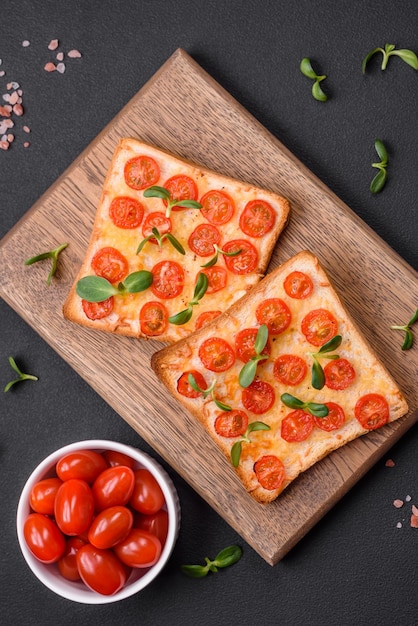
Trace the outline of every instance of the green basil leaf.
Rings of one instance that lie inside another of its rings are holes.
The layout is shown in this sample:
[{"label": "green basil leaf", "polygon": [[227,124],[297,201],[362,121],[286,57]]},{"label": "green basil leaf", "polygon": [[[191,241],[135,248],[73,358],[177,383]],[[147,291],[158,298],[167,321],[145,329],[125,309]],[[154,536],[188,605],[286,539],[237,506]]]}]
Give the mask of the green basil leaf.
[{"label": "green basil leaf", "polygon": [[154,236],[150,235],[149,236],[142,240],[138,246],[137,251],[136,249],[136,254],[139,254],[142,250],[146,244],[146,243]]},{"label": "green basil leaf", "polygon": [[217,263],[218,259],[218,253],[216,253],[214,257],[204,265],[201,265],[202,268],[208,268],[213,266]]},{"label": "green basil leaf", "polygon": [[168,320],[171,323],[177,325],[182,325],[186,323],[191,319],[193,313],[193,309],[190,305],[188,308],[174,315],[169,317]]},{"label": "green basil leaf", "polygon": [[261,355],[260,354],[265,347],[268,339],[268,328],[266,324],[262,324],[258,329],[254,345],[254,348],[257,355]]},{"label": "green basil leaf", "polygon": [[303,408],[305,407],[305,403],[300,400],[292,395],[287,393],[285,393],[281,395],[281,401],[289,408],[296,409]]},{"label": "green basil leaf", "polygon": [[381,164],[383,165],[387,164],[388,158],[388,154],[385,146],[381,140],[376,138],[374,146],[377,153],[382,162]]},{"label": "green basil leaf", "polygon": [[380,52],[384,53],[384,52],[383,48],[377,47],[369,52],[363,60],[362,63],[362,73],[365,74],[366,68],[367,65],[369,61],[376,53]]},{"label": "green basil leaf", "polygon": [[224,568],[236,563],[240,559],[242,555],[242,549],[238,546],[231,546],[222,550],[215,558],[213,562],[216,566],[220,568]]},{"label": "green basil leaf", "polygon": [[242,441],[238,441],[233,444],[233,445],[230,452],[231,462],[234,467],[238,467],[240,460],[241,453],[242,449]]},{"label": "green basil leaf", "polygon": [[310,59],[305,57],[306,58],[303,58],[300,64],[300,70],[304,76],[315,80],[317,77],[317,75],[313,69],[311,63]]},{"label": "green basil leaf", "polygon": [[406,328],[405,332],[405,336],[404,341],[401,348],[403,351],[408,350],[412,347],[413,343],[413,335],[411,330]]},{"label": "green basil leaf", "polygon": [[201,209],[202,205],[198,202],[193,200],[181,200],[175,203],[171,206],[176,206],[184,208]]},{"label": "green basil leaf", "polygon": [[412,318],[410,320],[407,325],[410,326],[414,324],[414,323],[418,321],[418,309],[417,309],[414,314]]},{"label": "green basil leaf", "polygon": [[185,250],[181,243],[170,233],[166,233],[165,236],[167,239],[176,250],[183,255],[185,255]]},{"label": "green basil leaf", "polygon": [[342,340],[342,336],[338,335],[336,335],[332,338],[321,347],[317,354],[322,354],[327,353],[333,351],[338,348],[341,344]]},{"label": "green basil leaf", "polygon": [[393,50],[391,53],[393,55],[399,56],[403,61],[412,67],[414,68],[412,69],[418,70],[418,58],[416,54],[412,51],[407,49],[401,49],[397,50]]},{"label": "green basil leaf", "polygon": [[315,99],[319,101],[325,102],[328,98],[320,86],[319,80],[315,81],[312,87],[312,94]]},{"label": "green basil leaf", "polygon": [[255,377],[257,368],[257,361],[252,359],[244,365],[239,374],[239,382],[240,386],[245,388],[249,386],[253,381]]},{"label": "green basil leaf", "polygon": [[52,258],[52,254],[49,250],[48,252],[42,253],[33,257],[29,259],[25,260],[24,264],[26,265],[30,265],[39,261],[41,261],[47,259]]},{"label": "green basil leaf", "polygon": [[213,400],[217,407],[224,411],[228,411],[227,412],[232,410],[232,407],[224,403],[219,400],[214,396],[213,395]]},{"label": "green basil leaf", "polygon": [[104,278],[97,276],[86,276],[78,281],[76,285],[76,292],[79,297],[89,302],[102,302],[111,296],[119,293],[118,289],[113,286],[109,281]]},{"label": "green basil leaf", "polygon": [[9,360],[9,363],[13,370],[19,375],[21,375],[21,371],[17,365],[13,357],[11,355],[8,360]]},{"label": "green basil leaf", "polygon": [[189,373],[188,376],[188,381],[190,385],[196,392],[200,392],[201,393],[202,391],[199,386],[198,386],[194,376],[192,375],[194,374]]},{"label": "green basil leaf", "polygon": [[307,411],[313,415],[313,416],[320,417],[325,417],[329,414],[329,410],[327,406],[325,404],[313,403],[308,403],[306,407]]},{"label": "green basil leaf", "polygon": [[370,185],[370,191],[375,194],[380,192],[383,188],[386,182],[387,176],[387,174],[386,169],[381,168],[383,169],[379,169],[379,171],[373,179]]},{"label": "green basil leaf", "polygon": [[193,300],[199,300],[203,297],[207,290],[209,283],[209,282],[208,278],[206,274],[202,272],[200,272],[198,276],[198,279],[195,288],[194,293]]},{"label": "green basil leaf", "polygon": [[153,279],[152,273],[146,270],[139,270],[128,275],[123,282],[123,286],[125,290],[129,293],[136,293],[141,292],[145,290],[151,286]]},{"label": "green basil leaf", "polygon": [[181,568],[182,573],[183,573],[190,577],[195,578],[201,578],[205,577],[208,573],[209,569],[205,566],[197,565],[182,565]]},{"label": "green basil leaf", "polygon": [[239,249],[234,251],[228,252],[221,250],[218,251],[223,254],[225,256],[230,257],[234,257],[238,255],[242,252],[242,249]]},{"label": "green basil leaf", "polygon": [[167,201],[171,200],[170,199],[170,192],[166,189],[165,188],[160,186],[155,185],[145,189],[143,193],[144,197],[156,197],[161,198]]},{"label": "green basil leaf", "polygon": [[312,375],[311,384],[314,389],[320,390],[324,387],[325,383],[325,377],[323,369],[321,365],[315,360],[314,361],[312,367]]},{"label": "green basil leaf", "polygon": [[271,427],[263,422],[259,421],[254,421],[256,422],[251,422],[248,426],[247,430],[247,434],[251,433],[252,432],[264,430],[271,430]]}]

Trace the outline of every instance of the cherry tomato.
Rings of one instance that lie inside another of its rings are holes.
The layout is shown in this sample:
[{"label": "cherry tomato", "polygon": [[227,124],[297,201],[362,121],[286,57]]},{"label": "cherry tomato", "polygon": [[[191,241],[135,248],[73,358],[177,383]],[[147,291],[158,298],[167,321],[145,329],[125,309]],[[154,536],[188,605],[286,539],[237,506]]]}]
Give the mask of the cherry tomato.
[{"label": "cherry tomato", "polygon": [[265,455],[258,459],[254,465],[254,471],[258,481],[263,488],[269,490],[275,490],[281,488],[285,480],[285,469],[281,460],[276,455]]},{"label": "cherry tomato", "polygon": [[[146,217],[143,223],[142,229],[142,233],[144,238],[149,237],[152,233],[152,228],[157,228],[160,235],[171,233],[172,227],[172,223],[170,218],[165,216],[164,212],[150,212]],[[151,237],[148,241],[154,244],[158,244],[156,237]]]},{"label": "cherry tomato", "polygon": [[65,549],[65,539],[63,534],[52,519],[42,514],[36,513],[31,513],[25,521],[23,530],[25,540],[28,547],[35,557],[40,561],[47,564],[55,562],[61,557]]},{"label": "cherry tomato", "polygon": [[201,212],[204,218],[214,225],[223,225],[230,221],[235,211],[235,205],[233,200],[229,195],[222,191],[218,190],[212,190],[208,192],[201,198],[200,203],[202,205]]},{"label": "cherry tomato", "polygon": [[135,480],[134,472],[130,467],[124,466],[115,466],[106,469],[98,476],[93,485],[92,488],[96,510],[101,511],[106,508],[113,506],[124,506],[129,502],[134,488]]},{"label": "cherry tomato", "polygon": [[134,527],[148,531],[157,537],[160,541],[163,548],[167,537],[169,524],[168,513],[166,509],[161,509],[154,514],[148,515],[137,513],[134,514]]},{"label": "cherry tomato", "polygon": [[329,402],[325,404],[328,408],[328,415],[322,418],[314,416],[314,421],[316,426],[321,429],[328,432],[339,429],[344,424],[345,420],[345,415],[344,411],[341,406],[333,402]]},{"label": "cherry tomato", "polygon": [[239,224],[240,228],[247,236],[256,237],[261,237],[272,230],[276,219],[276,213],[273,207],[267,202],[263,200],[255,200],[248,202],[240,216]]},{"label": "cherry tomato", "polygon": [[375,393],[371,393],[363,396],[358,400],[355,406],[355,417],[366,430],[373,430],[379,428],[384,425],[389,421],[389,406],[387,401],[384,396]]},{"label": "cherry tomato", "polygon": [[248,410],[258,415],[267,412],[274,405],[275,399],[275,392],[273,387],[268,383],[259,379],[255,379],[248,387],[243,389],[242,394],[242,402],[244,407]]},{"label": "cherry tomato", "polygon": [[101,472],[107,468],[107,463],[103,456],[97,452],[90,450],[80,450],[67,454],[58,461],[56,465],[56,472],[59,478],[63,481],[75,478],[83,480],[90,484],[94,481]]},{"label": "cherry tomato", "polygon": [[116,545],[113,549],[118,558],[124,563],[130,567],[139,568],[149,567],[155,564],[158,560],[161,554],[161,542],[155,535],[145,530],[133,527],[126,539]]},{"label": "cherry tomato", "polygon": [[87,544],[78,550],[76,555],[77,565],[81,578],[88,587],[101,594],[109,596],[114,594],[122,588],[126,582],[127,576],[125,567],[113,552],[112,550],[103,550],[96,548],[89,544]]},{"label": "cherry tomato", "polygon": [[305,360],[296,355],[290,354],[283,354],[276,358],[273,369],[273,374],[275,378],[285,385],[296,386],[305,378],[307,371],[307,366]]},{"label": "cherry tomato", "polygon": [[218,337],[211,337],[202,342],[199,348],[198,354],[201,361],[205,368],[211,371],[218,372],[222,372],[228,370],[235,363],[235,354],[233,349],[226,340]]},{"label": "cherry tomato", "polygon": [[181,294],[184,286],[184,271],[180,264],[174,261],[165,260],[157,263],[152,269],[153,281],[151,289],[155,296],[164,299],[169,299],[174,298]]},{"label": "cherry tomato", "polygon": [[76,557],[78,550],[87,543],[79,537],[72,537],[67,540],[65,550],[58,562],[58,568],[62,576],[68,580],[75,581],[80,580],[80,575],[78,570]]},{"label": "cherry tomato", "polygon": [[131,229],[139,227],[142,221],[144,213],[144,207],[140,202],[133,198],[125,196],[117,196],[112,201],[109,208],[109,216],[111,220],[117,227],[125,229]]},{"label": "cherry tomato", "polygon": [[301,329],[308,342],[316,346],[321,346],[328,342],[333,337],[337,334],[338,328],[338,323],[332,313],[325,309],[317,309],[309,312],[303,319],[301,325]]},{"label": "cherry tomato", "polygon": [[55,498],[54,513],[57,525],[64,534],[72,536],[79,535],[87,530],[93,518],[94,510],[94,501],[92,492],[87,482],[83,480],[74,478],[65,481],[60,487]]},{"label": "cherry tomato", "polygon": [[168,312],[164,304],[158,301],[151,301],[144,304],[140,311],[140,324],[141,332],[148,336],[158,336],[163,334],[167,330],[168,324]]},{"label": "cherry tomato", "polygon": [[91,261],[91,266],[96,275],[106,279],[113,284],[121,281],[125,278],[129,271],[129,265],[125,256],[117,249],[109,246],[98,250],[93,257]]},{"label": "cherry tomato", "polygon": [[281,428],[281,437],[288,442],[300,442],[305,440],[312,432],[314,425],[313,416],[301,409],[297,409],[288,414],[282,421]]},{"label": "cherry tomato", "polygon": [[[223,267],[216,265],[208,268],[202,268],[201,271],[203,273],[207,276],[208,280],[208,287],[206,293],[211,294],[219,291],[226,287],[227,283],[227,271]],[[197,281],[197,278],[200,272],[199,272],[196,278]]]},{"label": "cherry tomato", "polygon": [[221,311],[217,310],[213,310],[215,311],[206,311],[200,314],[197,318],[195,324],[195,328],[197,331],[200,327],[201,328],[209,323],[213,320],[217,318],[221,313]]},{"label": "cherry tomato", "polygon": [[42,480],[35,484],[31,491],[29,498],[31,508],[36,512],[46,515],[54,515],[54,504],[56,495],[60,486],[61,486],[62,482],[58,477],[50,477]]},{"label": "cherry tomato", "polygon": [[219,244],[221,237],[219,230],[214,225],[200,223],[194,230],[189,237],[188,242],[189,247],[196,255],[204,257],[216,254],[215,253],[215,245]]},{"label": "cherry tomato", "polygon": [[199,371],[195,370],[188,370],[181,375],[177,382],[177,391],[182,395],[189,398],[195,398],[200,397],[201,393],[192,388],[189,382],[188,378],[189,374],[192,374],[196,382],[198,387],[203,390],[207,389],[207,385],[206,381],[204,377]]},{"label": "cherry tomato", "polygon": [[312,293],[313,289],[313,284],[311,278],[306,274],[302,272],[298,271],[293,271],[285,278],[284,283],[284,287],[286,294],[290,297],[297,299],[304,299],[308,297]]},{"label": "cherry tomato", "polygon": [[330,361],[324,368],[325,384],[328,388],[335,390],[342,390],[350,386],[355,379],[356,375],[353,367],[348,360],[342,358]]},{"label": "cherry tomato", "polygon": [[92,320],[102,319],[107,316],[112,312],[114,305],[114,298],[115,297],[111,296],[105,300],[101,302],[95,303],[82,300],[82,305],[85,316]]},{"label": "cherry tomato", "polygon": [[237,410],[226,411],[219,414],[216,418],[214,423],[214,427],[217,434],[223,437],[230,438],[237,437],[244,434],[248,426],[248,417],[244,411],[236,409]]},{"label": "cherry tomato", "polygon": [[97,548],[106,549],[111,548],[119,542],[126,538],[133,525],[133,515],[130,509],[124,506],[109,507],[100,512],[95,518],[89,528],[88,535],[88,539],[91,544]]},{"label": "cherry tomato", "polygon": [[142,468],[135,471],[135,486],[131,497],[128,504],[137,511],[147,514],[152,514],[160,510],[165,502],[164,495],[158,482],[154,476],[145,468]]},{"label": "cherry tomato", "polygon": [[[246,363],[256,355],[254,346],[258,331],[258,328],[247,328],[238,332],[235,338],[235,349],[237,357],[244,363]],[[262,352],[263,355],[270,355],[271,347],[268,340]]]},{"label": "cherry tomato", "polygon": [[[198,195],[197,187],[193,179],[185,175],[179,174],[181,175],[176,175],[170,178],[164,183],[163,187],[169,191],[170,195],[170,200],[180,201],[181,200],[196,200]],[[174,211],[182,210],[182,207],[173,207]],[[167,205],[167,203],[164,199],[164,204]]]},{"label": "cherry tomato", "polygon": [[160,175],[159,167],[155,160],[150,157],[143,155],[129,159],[126,163],[124,169],[124,176],[126,184],[131,188],[138,190],[144,189],[157,183],[159,179]]},{"label": "cherry tomato", "polygon": [[257,270],[258,260],[259,259],[257,249],[249,241],[241,239],[230,241],[222,246],[223,251],[228,253],[240,251],[236,256],[229,256],[223,255],[226,266],[230,272],[238,275],[251,273]]},{"label": "cherry tomato", "polygon": [[133,459],[127,455],[121,452],[114,450],[105,450],[102,454],[106,461],[108,467],[112,467],[121,465],[129,467],[133,469],[135,464]]},{"label": "cherry tomato", "polygon": [[285,302],[278,298],[271,298],[263,301],[257,306],[256,313],[257,321],[261,324],[266,324],[270,334],[275,335],[282,333],[288,328],[291,322],[291,313],[289,308]]}]

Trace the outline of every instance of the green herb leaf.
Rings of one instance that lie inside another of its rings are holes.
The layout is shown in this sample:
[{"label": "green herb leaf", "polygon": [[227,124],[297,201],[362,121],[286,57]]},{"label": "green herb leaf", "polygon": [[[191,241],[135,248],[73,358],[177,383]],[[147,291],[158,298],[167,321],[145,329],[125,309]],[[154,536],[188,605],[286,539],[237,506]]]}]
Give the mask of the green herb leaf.
[{"label": "green herb leaf", "polygon": [[193,298],[188,304],[187,309],[169,317],[168,320],[171,323],[178,325],[182,325],[186,323],[191,319],[193,312],[193,307],[199,304],[199,302],[206,292],[209,284],[208,278],[205,273],[200,272],[198,278],[195,288]]},{"label": "green herb leaf", "polygon": [[384,51],[382,48],[378,47],[370,51],[363,60],[362,63],[362,73],[365,74],[367,65],[370,60],[376,53],[380,52],[384,55]]},{"label": "green herb leaf", "polygon": [[328,353],[335,350],[336,349],[341,345],[342,341],[342,336],[340,335],[336,335],[332,338],[322,346],[319,350],[317,354],[323,354]]},{"label": "green herb leaf", "polygon": [[265,347],[267,343],[268,339],[268,328],[266,324],[262,324],[258,329],[254,345],[254,349],[257,355],[260,355],[262,351]]},{"label": "green herb leaf", "polygon": [[329,414],[329,410],[327,406],[325,404],[315,403],[307,403],[305,409],[314,416],[319,417],[325,417]]},{"label": "green herb leaf", "polygon": [[208,573],[209,569],[207,567],[199,565],[182,565],[181,567],[181,571],[186,575],[193,578],[201,578],[205,577]]},{"label": "green herb leaf", "polygon": [[242,549],[238,546],[231,546],[224,549],[218,553],[214,560],[211,560],[207,557],[205,557],[205,565],[182,565],[181,570],[183,573],[193,578],[204,578],[210,571],[214,573],[218,572],[218,568],[226,568],[236,563],[242,557]]},{"label": "green herb leaf", "polygon": [[232,409],[232,407],[224,403],[219,400],[214,396],[213,395],[213,400],[216,406],[222,410],[225,411],[231,411]]},{"label": "green herb leaf", "polygon": [[312,94],[315,99],[323,102],[329,99],[322,89],[320,83],[327,78],[326,75],[317,75],[315,71],[313,70],[311,62],[308,58],[304,57],[300,64],[300,70],[305,77],[315,80],[312,89]]},{"label": "green herb leaf", "polygon": [[388,154],[386,148],[383,143],[380,139],[376,139],[375,142],[375,149],[378,155],[381,160],[381,164],[386,165],[388,160]]},{"label": "green herb leaf", "polygon": [[[324,102],[328,100],[328,97],[322,89],[320,85],[320,81],[318,80],[316,81],[315,81],[312,87],[312,94],[314,98],[318,101]],[[325,78],[325,76],[320,78]]]},{"label": "green herb leaf", "polygon": [[153,279],[152,273],[146,270],[139,270],[128,275],[122,284],[127,293],[136,293],[144,291],[151,286]]},{"label": "green herb leaf", "polygon": [[238,467],[240,460],[241,453],[242,449],[242,440],[239,440],[232,445],[230,454],[231,460],[233,467]]},{"label": "green herb leaf", "polygon": [[418,321],[418,309],[417,309],[412,317],[409,321],[407,325],[409,327],[411,326]]},{"label": "green herb leaf", "polygon": [[224,411],[231,411],[232,407],[222,402],[216,398],[214,392],[216,383],[216,379],[214,379],[211,385],[207,389],[203,390],[198,386],[193,374],[189,373],[188,376],[188,381],[190,385],[196,392],[201,393],[204,399],[210,394],[212,398],[217,407]]},{"label": "green herb leaf", "polygon": [[143,193],[144,197],[157,197],[165,200],[168,201],[170,200],[170,195],[169,191],[165,188],[160,186],[155,185],[145,189]]},{"label": "green herb leaf", "polygon": [[300,409],[305,407],[305,403],[292,395],[288,393],[285,393],[281,395],[281,399],[283,403],[284,404],[289,408],[296,409]]},{"label": "green herb leaf", "polygon": [[418,309],[417,309],[407,324],[403,325],[393,325],[390,327],[391,329],[403,331],[405,334],[404,340],[401,349],[404,351],[408,350],[412,347],[414,340],[413,333],[410,327],[418,321]]},{"label": "green herb leaf", "polygon": [[242,368],[239,374],[239,383],[241,387],[245,388],[249,386],[253,381],[255,377],[256,371],[257,369],[258,361],[254,360],[255,359],[250,359]]},{"label": "green herb leaf", "polygon": [[238,546],[231,546],[224,549],[215,557],[214,562],[215,566],[219,568],[224,568],[236,563],[240,559],[242,555],[242,549]]},{"label": "green herb leaf", "polygon": [[387,174],[386,169],[381,168],[379,171],[373,179],[370,185],[370,191],[375,194],[380,192],[383,188],[386,182],[387,178]]},{"label": "green herb leaf", "polygon": [[169,317],[168,320],[171,323],[177,325],[182,325],[187,323],[191,318],[193,313],[193,309],[191,305],[188,308],[180,312]]},{"label": "green herb leaf", "polygon": [[76,285],[76,292],[79,297],[89,302],[102,302],[111,296],[119,293],[118,289],[113,286],[107,279],[97,276],[86,276],[79,280]]},{"label": "green herb leaf", "polygon": [[167,239],[170,243],[177,251],[183,255],[185,255],[185,250],[181,243],[170,233],[166,233],[166,234],[162,236],[162,239],[167,238]]},{"label": "green herb leaf", "polygon": [[254,421],[249,424],[247,430],[247,435],[252,432],[264,430],[271,430],[270,426],[260,421]]},{"label": "green herb leaf", "polygon": [[240,439],[233,444],[231,448],[230,454],[231,462],[234,467],[238,467],[240,460],[242,449],[242,443],[251,443],[251,440],[249,436],[252,432],[260,431],[265,430],[263,431],[271,430],[270,426],[260,421],[255,421],[250,423],[249,423],[247,428],[245,432]]},{"label": "green herb leaf", "polygon": [[388,154],[386,149],[383,143],[380,139],[376,139],[374,145],[377,153],[381,161],[376,163],[372,163],[372,167],[377,168],[379,171],[373,179],[370,185],[370,191],[373,193],[379,193],[383,188],[386,182],[387,177],[387,173],[386,169],[388,161]]},{"label": "green herb leaf", "polygon": [[139,254],[142,250],[148,241],[153,238],[153,235],[150,235],[148,236],[140,242],[136,251],[136,254]]},{"label": "green herb leaf", "polygon": [[195,288],[193,297],[193,301],[199,301],[205,294],[207,290],[209,283],[209,282],[208,278],[206,274],[202,272],[199,272],[198,279]]},{"label": "green herb leaf", "polygon": [[377,53],[382,53],[381,69],[385,70],[387,66],[390,56],[397,56],[414,69],[418,71],[418,57],[413,51],[406,49],[395,49],[395,44],[386,44],[384,49],[380,47],[374,49],[366,55],[362,63],[362,72],[365,73],[368,61]]},{"label": "green herb leaf", "polygon": [[407,49],[400,49],[398,50],[394,50],[390,53],[393,55],[399,56],[402,60],[413,68],[413,69],[418,70],[418,58],[416,54],[412,51]]},{"label": "green herb leaf", "polygon": [[306,58],[303,58],[300,64],[300,70],[304,76],[315,80],[317,77],[316,72],[313,70],[310,59],[305,57]]},{"label": "green herb leaf", "polygon": [[201,209],[202,205],[198,202],[193,200],[179,200],[181,201],[177,201],[171,206],[176,206],[184,208]]},{"label": "green herb leaf", "polygon": [[314,389],[320,390],[324,387],[325,383],[325,375],[322,367],[315,358],[312,367],[312,374],[311,383]]},{"label": "green herb leaf", "polygon": [[8,360],[11,367],[18,374],[18,378],[11,381],[5,386],[4,391],[5,392],[9,391],[10,388],[17,383],[26,380],[30,380],[37,381],[38,377],[29,374],[23,373],[17,365],[13,357],[11,355]]},{"label": "green herb leaf", "polygon": [[295,397],[290,394],[284,393],[281,397],[282,402],[289,408],[296,409],[294,410],[300,409],[305,410],[309,413],[317,417],[324,417],[328,415],[329,411],[328,407],[324,404],[317,403],[311,402],[304,402]]},{"label": "green herb leaf", "polygon": [[51,282],[52,278],[55,275],[57,268],[59,254],[68,246],[68,242],[60,245],[51,251],[45,252],[30,258],[25,261],[25,265],[31,265],[34,263],[47,259],[52,259],[52,266],[47,278],[47,285],[49,286]]}]

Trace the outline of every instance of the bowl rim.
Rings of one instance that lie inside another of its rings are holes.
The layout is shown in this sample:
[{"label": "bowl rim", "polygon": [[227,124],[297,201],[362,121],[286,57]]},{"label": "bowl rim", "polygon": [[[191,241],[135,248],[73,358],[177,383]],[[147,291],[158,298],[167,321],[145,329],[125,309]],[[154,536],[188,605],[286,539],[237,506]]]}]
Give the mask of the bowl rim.
[{"label": "bowl rim", "polygon": [[[16,518],[17,537],[21,551],[29,567],[37,578],[48,588],[55,593],[66,599],[86,604],[106,604],[122,600],[129,597],[143,589],[154,580],[164,567],[172,553],[178,535],[180,523],[180,505],[177,491],[170,477],[164,468],[153,458],[147,453],[131,445],[104,439],[86,439],[67,444],[51,453],[40,462],[31,473],[25,483],[18,502]],[[122,589],[110,596],[100,594],[90,589],[81,581],[69,581],[62,577],[51,575],[51,564],[47,565],[37,560],[27,546],[23,532],[24,522],[31,511],[29,501],[29,496],[33,485],[52,471],[57,461],[67,453],[85,449],[103,451],[110,449],[126,454],[134,459],[138,465],[150,471],[156,478],[163,492],[169,519],[167,538],[158,561],[137,579],[129,584],[129,580]]]}]

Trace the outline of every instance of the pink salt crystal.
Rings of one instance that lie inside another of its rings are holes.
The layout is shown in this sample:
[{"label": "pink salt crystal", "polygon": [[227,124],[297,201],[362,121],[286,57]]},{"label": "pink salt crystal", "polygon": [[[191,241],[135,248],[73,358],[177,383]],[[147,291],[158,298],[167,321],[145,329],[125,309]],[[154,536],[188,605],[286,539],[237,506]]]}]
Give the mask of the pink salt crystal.
[{"label": "pink salt crystal", "polygon": [[45,64],[44,69],[45,71],[50,72],[55,71],[57,69],[53,62],[49,62]]},{"label": "pink salt crystal", "polygon": [[395,499],[393,502],[393,506],[396,508],[400,508],[402,507],[404,503],[403,501],[399,499]]},{"label": "pink salt crystal", "polygon": [[4,127],[10,129],[8,128],[12,128],[14,125],[13,119],[7,118],[5,119],[4,119],[2,123],[3,123]]},{"label": "pink salt crystal", "polygon": [[2,95],[2,97],[5,102],[9,102],[10,96],[10,94],[6,93]]},{"label": "pink salt crystal", "polygon": [[0,104],[0,116],[6,117],[10,117],[10,110],[5,106],[1,106]]},{"label": "pink salt crystal", "polygon": [[14,105],[16,104],[19,98],[19,97],[16,91],[14,91],[14,92],[10,94],[9,100],[9,104]]},{"label": "pink salt crystal", "polygon": [[23,48],[24,47],[26,47],[30,46],[30,42],[28,40],[24,40],[22,43]]},{"label": "pink salt crystal", "polygon": [[418,508],[414,505],[413,504],[411,508],[412,510],[412,514],[416,516],[418,516]]},{"label": "pink salt crystal", "polygon": [[29,127],[25,125],[22,128],[23,131],[27,133],[30,133],[31,131]]},{"label": "pink salt crystal", "polygon": [[61,62],[57,64],[56,68],[59,73],[63,74],[65,71],[65,64]]},{"label": "pink salt crystal", "polygon": [[0,141],[0,149],[5,150],[6,150],[9,148],[9,144],[8,141],[2,141],[4,140]]},{"label": "pink salt crystal", "polygon": [[386,467],[393,467],[395,466],[395,462],[391,459],[388,459],[385,464]]},{"label": "pink salt crystal", "polygon": [[418,516],[416,515],[411,515],[410,522],[410,526],[413,528],[418,528]]},{"label": "pink salt crystal", "polygon": [[26,149],[27,148],[30,146],[30,143],[26,141],[26,143],[25,141],[23,145]]},{"label": "pink salt crystal", "polygon": [[81,53],[77,50],[75,49],[68,51],[67,56],[70,58],[79,58],[81,57]]},{"label": "pink salt crystal", "polygon": [[7,136],[7,140],[10,144],[11,143],[14,141],[14,135],[10,133]]},{"label": "pink salt crystal", "polygon": [[21,104],[19,103],[18,103],[13,106],[13,112],[15,115],[21,117],[19,116],[23,115],[23,108]]},{"label": "pink salt crystal", "polygon": [[4,70],[0,71],[0,77],[6,76],[4,75],[6,74]]},{"label": "pink salt crystal", "polygon": [[55,39],[51,40],[48,46],[48,49],[52,51],[57,49],[59,44],[58,39]]},{"label": "pink salt crystal", "polygon": [[58,54],[57,52],[56,59],[59,61],[63,61],[64,57],[64,53],[63,52],[59,52]]},{"label": "pink salt crystal", "polygon": [[396,525],[397,528],[402,528],[402,523],[400,522],[399,521]]}]

